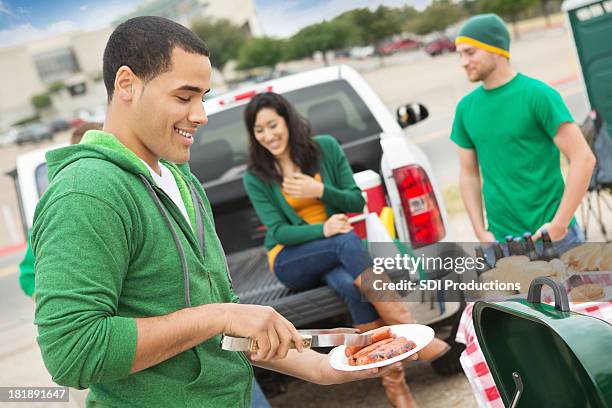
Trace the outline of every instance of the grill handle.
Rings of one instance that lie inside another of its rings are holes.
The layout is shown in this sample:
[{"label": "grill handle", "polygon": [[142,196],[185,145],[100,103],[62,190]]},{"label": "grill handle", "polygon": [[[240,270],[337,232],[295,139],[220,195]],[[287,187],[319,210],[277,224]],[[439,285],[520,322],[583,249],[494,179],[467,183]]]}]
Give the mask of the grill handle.
[{"label": "grill handle", "polygon": [[531,303],[541,303],[541,294],[542,286],[546,285],[552,288],[554,295],[555,307],[558,311],[569,312],[570,310],[568,297],[565,289],[560,282],[549,277],[538,277],[531,282],[528,293],[527,300]]},{"label": "grill handle", "polygon": [[510,408],[516,408],[523,393],[523,383],[520,375],[517,371],[512,373],[512,378],[514,382],[516,387],[515,392],[510,405]]}]

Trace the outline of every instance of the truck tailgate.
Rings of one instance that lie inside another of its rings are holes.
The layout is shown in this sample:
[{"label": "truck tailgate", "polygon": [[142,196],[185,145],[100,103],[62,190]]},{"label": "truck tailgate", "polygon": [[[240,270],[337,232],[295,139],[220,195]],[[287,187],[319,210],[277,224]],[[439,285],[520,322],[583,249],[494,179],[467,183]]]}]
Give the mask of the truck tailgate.
[{"label": "truck tailgate", "polygon": [[285,287],[268,268],[266,252],[262,247],[236,253],[228,256],[228,263],[234,284],[234,289],[242,303],[265,305],[273,307],[297,327],[336,316],[347,311],[346,305],[329,287],[323,286],[302,292],[293,291]]}]

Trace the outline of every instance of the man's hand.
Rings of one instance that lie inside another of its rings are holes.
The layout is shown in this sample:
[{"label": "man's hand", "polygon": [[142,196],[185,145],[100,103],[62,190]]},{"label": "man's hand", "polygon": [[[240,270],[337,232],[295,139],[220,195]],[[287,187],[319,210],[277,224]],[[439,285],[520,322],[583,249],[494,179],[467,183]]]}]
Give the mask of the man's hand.
[{"label": "man's hand", "polygon": [[482,243],[488,243],[493,242],[495,241],[495,237],[491,232],[487,230],[483,230],[476,233],[478,241]]},{"label": "man's hand", "polygon": [[402,361],[384,367],[364,370],[352,371],[342,371],[332,368],[329,361],[329,355],[321,355],[320,368],[317,383],[321,385],[330,385],[362,380],[372,378],[380,377],[393,370],[397,370],[401,369],[403,363],[418,359],[418,354],[413,354],[413,355]]},{"label": "man's hand", "polygon": [[288,195],[298,198],[320,198],[323,196],[324,188],[324,184],[309,176],[301,173],[296,172],[290,177],[286,177],[283,179],[282,188]]},{"label": "man's hand", "polygon": [[223,333],[229,335],[243,337],[249,337],[255,340],[259,349],[249,357],[254,361],[262,361],[285,358],[291,343],[293,341],[298,352],[303,352],[302,339],[294,326],[286,319],[271,307],[245,304],[226,304],[226,315]]},{"label": "man's hand", "polygon": [[350,224],[348,218],[345,214],[334,214],[324,223],[323,230],[324,235],[326,238],[341,233],[347,233],[353,230],[353,228]]},{"label": "man's hand", "polygon": [[559,241],[563,239],[567,235],[568,231],[567,226],[560,225],[552,222],[543,224],[533,235],[532,239],[534,242],[540,239],[542,235],[542,230],[546,230],[548,233],[552,241]]}]

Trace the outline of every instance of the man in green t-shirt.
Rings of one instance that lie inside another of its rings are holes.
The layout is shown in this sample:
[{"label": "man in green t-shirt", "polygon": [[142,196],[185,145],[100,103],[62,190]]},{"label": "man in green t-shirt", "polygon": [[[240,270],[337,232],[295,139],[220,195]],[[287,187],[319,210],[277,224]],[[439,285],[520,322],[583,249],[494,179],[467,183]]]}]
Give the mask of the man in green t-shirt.
[{"label": "man in green t-shirt", "polygon": [[[543,229],[548,231],[559,252],[563,252],[585,239],[573,216],[587,189],[594,165],[595,159],[558,92],[543,82],[514,71],[509,60],[510,35],[504,23],[496,14],[484,14],[470,18],[462,28],[456,40],[457,50],[461,58],[461,64],[471,82],[483,82],[480,86],[463,98],[458,104],[452,130],[451,139],[458,147],[460,163],[460,190],[476,236],[482,242],[500,241],[507,235],[520,236],[525,232],[532,232],[534,240],[539,239]],[[569,159],[570,166],[565,186],[560,169],[560,151]],[[487,221],[485,227],[481,194],[484,199]]]}]

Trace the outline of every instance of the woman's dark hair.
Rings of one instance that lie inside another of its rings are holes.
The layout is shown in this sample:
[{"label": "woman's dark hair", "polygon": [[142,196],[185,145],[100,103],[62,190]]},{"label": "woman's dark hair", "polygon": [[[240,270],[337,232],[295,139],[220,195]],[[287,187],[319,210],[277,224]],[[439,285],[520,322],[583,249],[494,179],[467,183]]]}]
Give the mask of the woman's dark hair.
[{"label": "woman's dark hair", "polygon": [[275,157],[264,147],[258,141],[255,136],[254,128],[257,115],[262,109],[267,108],[273,109],[279,116],[283,117],[287,125],[289,135],[288,144],[292,161],[299,167],[302,173],[314,176],[319,170],[320,149],[318,145],[311,137],[311,129],[307,120],[298,113],[291,103],[282,96],[271,91],[254,96],[244,110],[244,119],[249,135],[249,151],[248,168],[256,176],[268,182],[277,181],[282,182],[282,176],[277,166]]}]

